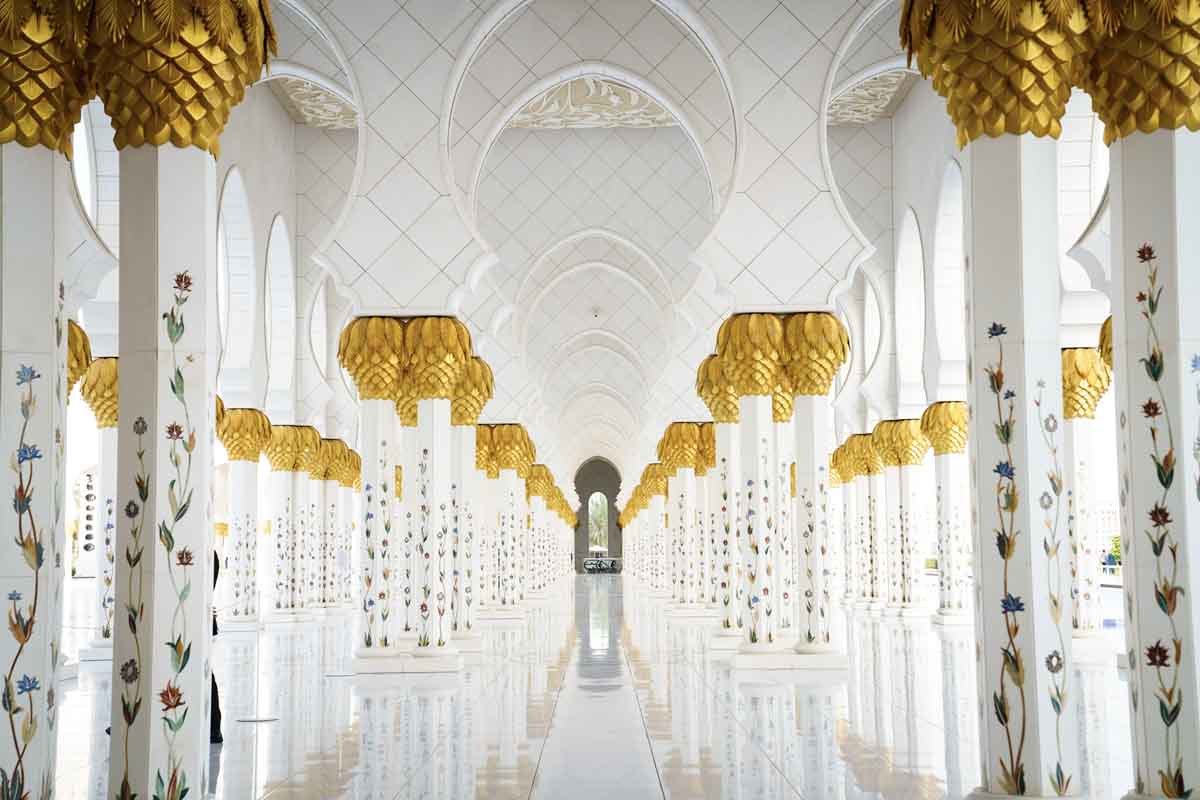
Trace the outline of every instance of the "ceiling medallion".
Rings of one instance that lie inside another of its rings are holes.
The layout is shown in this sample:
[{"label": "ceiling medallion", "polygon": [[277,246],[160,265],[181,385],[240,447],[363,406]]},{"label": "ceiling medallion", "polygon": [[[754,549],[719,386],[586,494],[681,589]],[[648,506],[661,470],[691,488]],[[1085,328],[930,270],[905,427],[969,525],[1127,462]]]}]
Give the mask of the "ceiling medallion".
[{"label": "ceiling medallion", "polygon": [[655,100],[637,89],[603,79],[584,77],[559,84],[538,96],[514,116],[508,127],[534,129],[601,128],[648,128],[677,126],[677,120]]},{"label": "ceiling medallion", "polygon": [[859,82],[831,100],[828,113],[829,125],[854,124],[867,124],[893,115],[917,79],[917,74],[905,69],[899,69],[878,74]]},{"label": "ceiling medallion", "polygon": [[352,129],[357,127],[357,113],[354,106],[336,93],[302,79],[291,77],[279,77],[268,82],[277,97],[295,123],[323,129]]}]

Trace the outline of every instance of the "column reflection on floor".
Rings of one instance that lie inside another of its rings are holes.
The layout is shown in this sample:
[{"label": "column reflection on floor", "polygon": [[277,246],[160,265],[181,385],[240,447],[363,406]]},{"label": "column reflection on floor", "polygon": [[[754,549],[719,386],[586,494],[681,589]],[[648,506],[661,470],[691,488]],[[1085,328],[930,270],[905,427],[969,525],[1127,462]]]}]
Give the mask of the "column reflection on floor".
[{"label": "column reflection on floor", "polygon": [[[459,675],[350,676],[351,626],[337,615],[298,624],[270,624],[257,631],[223,633],[213,644],[213,666],[221,687],[225,744],[212,752],[209,798],[296,798],[507,800],[534,797],[726,798],[748,800],[797,797],[848,800],[921,798],[959,800],[979,785],[981,764],[974,636],[970,626],[946,626],[855,609],[834,619],[849,647],[850,668],[844,672],[734,670],[727,655],[709,650],[712,620],[674,616],[626,576],[581,576],[538,604],[528,604],[523,619],[486,623],[482,654]],[[1094,800],[1115,800],[1132,779],[1127,705],[1107,701],[1124,689],[1115,666],[1092,666],[1078,672],[1080,792]],[[106,797],[110,673],[84,670],[77,679],[64,683],[56,796],[65,800]]]}]

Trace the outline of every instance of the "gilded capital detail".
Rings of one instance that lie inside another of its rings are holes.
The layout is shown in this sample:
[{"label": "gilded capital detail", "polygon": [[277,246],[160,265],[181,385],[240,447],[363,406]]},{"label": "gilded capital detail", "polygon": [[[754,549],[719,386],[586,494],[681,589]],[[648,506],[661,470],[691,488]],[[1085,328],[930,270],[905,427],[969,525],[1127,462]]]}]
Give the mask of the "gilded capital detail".
[{"label": "gilded capital detail", "polygon": [[347,324],[339,337],[338,361],[349,374],[355,382],[361,400],[396,400],[405,362],[404,339],[404,327],[400,320],[392,317],[359,317]]},{"label": "gilded capital detail", "polygon": [[680,469],[689,468],[695,470],[699,461],[700,447],[700,427],[697,423],[685,422],[673,422],[667,428],[659,446],[659,454],[661,463],[670,474]]},{"label": "gilded capital detail", "polygon": [[83,376],[92,362],[92,356],[89,338],[86,333],[74,320],[68,319],[67,324],[67,382],[66,391],[69,396],[74,387]]},{"label": "gilded capital detail", "polygon": [[94,414],[97,425],[101,429],[117,427],[119,406],[118,361],[117,357],[105,357],[93,360],[84,375],[80,390],[82,397]]},{"label": "gilded capital detail", "polygon": [[272,429],[271,423],[264,413],[255,409],[243,408],[228,408],[219,420],[216,429],[217,436],[226,450],[231,461],[257,462],[271,439]]},{"label": "gilded capital detail", "polygon": [[407,320],[404,326],[404,350],[407,380],[417,401],[424,399],[452,399],[459,380],[472,354],[470,334],[462,323],[452,317],[415,317]]},{"label": "gilded capital detail", "polygon": [[787,369],[792,395],[825,396],[829,394],[838,371],[848,358],[850,351],[849,335],[845,327],[837,317],[828,312],[804,312],[787,315],[784,322],[788,359]]},{"label": "gilded capital detail", "polygon": [[95,0],[90,30],[89,66],[94,84],[114,127],[116,148],[172,144],[178,147],[197,147],[219,156],[218,139],[234,107],[242,101],[246,88],[259,79],[270,56],[277,50],[268,0],[184,0],[132,3],[122,0]]},{"label": "gilded capital detail", "polygon": [[783,326],[778,317],[772,314],[753,313],[749,314],[736,314],[725,321],[718,332],[717,346],[726,378],[739,398],[745,396],[772,396],[780,384],[784,343]]},{"label": "gilded capital detail", "polygon": [[451,423],[456,426],[475,425],[483,409],[493,396],[494,388],[494,377],[491,369],[483,359],[473,355],[466,363],[456,387],[451,402]]},{"label": "gilded capital detail", "polygon": [[496,460],[497,470],[512,469],[522,478],[527,478],[531,467],[536,457],[534,448],[523,426],[515,424],[500,424],[492,426],[492,458]]},{"label": "gilded capital detail", "polygon": [[1063,415],[1065,419],[1094,418],[1097,406],[1110,385],[1112,372],[1111,368],[1106,364],[1097,348],[1065,348],[1061,350],[1062,374]]},{"label": "gilded capital detail", "polygon": [[697,394],[707,406],[715,422],[720,424],[737,423],[739,418],[738,396],[731,383],[726,379],[722,359],[718,354],[710,354],[701,363],[697,370],[696,385]]},{"label": "gilded capital detail", "polygon": [[944,401],[931,404],[923,413],[921,419],[921,430],[932,446],[935,456],[962,453],[966,452],[968,428],[968,407],[965,402],[953,401]]},{"label": "gilded capital detail", "polygon": [[1101,357],[1104,362],[1111,370],[1113,367],[1113,338],[1112,327],[1113,323],[1111,315],[1104,322],[1101,327],[1098,343],[1098,347]]},{"label": "gilded capital detail", "polygon": [[1077,65],[1089,48],[1088,23],[1083,0],[1064,0],[1052,3],[1023,0],[903,0],[899,37],[911,60],[915,57],[921,75],[932,79],[933,89],[947,101],[948,112],[956,127],[959,147],[983,136],[996,137],[1006,134],[1058,137]]}]

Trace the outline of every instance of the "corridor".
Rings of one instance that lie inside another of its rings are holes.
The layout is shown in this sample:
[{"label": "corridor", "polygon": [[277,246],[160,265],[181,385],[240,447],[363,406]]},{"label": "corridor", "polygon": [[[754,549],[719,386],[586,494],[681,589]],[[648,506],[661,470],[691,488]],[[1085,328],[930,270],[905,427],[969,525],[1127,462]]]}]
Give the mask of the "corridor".
[{"label": "corridor", "polygon": [[[853,617],[848,620],[848,672],[736,671],[707,649],[709,622],[671,616],[660,601],[635,590],[621,576],[579,576],[556,595],[531,608],[525,622],[508,629],[497,623],[487,634],[484,653],[457,675],[350,676],[346,669],[349,629],[336,616],[304,625],[269,625],[256,634],[222,634],[216,641],[213,664],[224,695],[225,744],[212,754],[207,796],[224,800],[267,798],[282,800],[435,798],[441,800],[708,798],[960,799],[978,784],[980,763],[972,633],[967,629],[892,618]],[[1076,671],[1081,718],[1080,789],[1089,799],[1115,800],[1131,779],[1127,708],[1108,699],[1121,696],[1120,678],[1113,668]],[[69,800],[106,797],[109,674],[85,671],[68,689],[59,731],[59,797]]]}]

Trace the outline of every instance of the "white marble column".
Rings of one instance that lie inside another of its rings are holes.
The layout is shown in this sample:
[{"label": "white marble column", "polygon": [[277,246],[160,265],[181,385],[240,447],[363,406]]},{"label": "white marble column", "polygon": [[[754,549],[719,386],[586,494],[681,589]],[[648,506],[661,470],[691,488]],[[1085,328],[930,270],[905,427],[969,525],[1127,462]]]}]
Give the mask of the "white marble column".
[{"label": "white marble column", "polygon": [[95,526],[99,534],[92,550],[84,560],[95,564],[96,603],[101,624],[99,635],[86,646],[80,648],[79,657],[81,661],[112,660],[112,634],[114,618],[114,574],[115,560],[114,547],[117,519],[118,451],[117,447],[119,410],[118,359],[101,357],[92,361],[80,384],[80,393],[95,416],[98,436],[96,480],[96,517]]},{"label": "white marble column", "polygon": [[321,503],[317,508],[317,517],[320,521],[316,566],[317,571],[315,603],[316,607],[324,609],[336,608],[339,604],[338,592],[337,557],[344,532],[342,518],[338,515],[341,502],[340,480],[347,464],[349,449],[341,439],[323,439],[321,441],[321,459],[324,468],[320,478],[320,489]]},{"label": "white marble column", "polygon": [[300,471],[307,448],[312,445],[305,426],[273,425],[265,453],[272,470],[268,479],[267,512],[271,527],[269,534],[272,542],[273,562],[262,584],[272,586],[264,613],[272,619],[279,621],[293,620],[305,609],[304,578],[301,550],[306,546],[302,534],[302,520],[306,515],[300,504],[307,502],[306,475]]},{"label": "white marble column", "polygon": [[[1057,251],[1057,175],[1055,142],[1030,135],[978,139],[970,145],[972,168],[970,181],[972,264],[970,273],[972,392],[976,435],[970,442],[978,519],[975,569],[980,696],[985,708],[984,742],[985,788],[998,793],[1052,795],[1077,771],[1077,730],[1075,704],[1056,699],[1071,696],[1073,676],[1070,641],[1070,557],[1062,493],[1060,354],[1058,346],[1059,285]],[[1008,743],[1024,741],[1023,749]]]},{"label": "white marble column", "polygon": [[939,574],[938,608],[934,621],[940,624],[971,624],[973,620],[973,575],[971,533],[969,526],[969,511],[971,502],[970,469],[966,453],[968,424],[968,408],[965,402],[945,401],[931,404],[922,415],[921,424],[922,433],[931,441],[934,464],[934,489],[937,518],[937,551]]},{"label": "white marble column", "polygon": [[836,482],[837,506],[836,516],[832,504],[830,508],[830,521],[840,529],[843,566],[843,576],[842,593],[839,599],[842,606],[848,609],[854,604],[858,596],[860,583],[863,578],[863,563],[865,554],[860,550],[856,527],[857,500],[855,492],[855,474],[845,444],[836,448],[831,459],[831,486]]},{"label": "white marble column", "polygon": [[[417,606],[417,638],[413,654],[425,658],[457,658],[457,650],[452,643],[450,608],[452,585],[451,531],[452,473],[450,399],[445,397],[421,397],[418,402],[418,420],[416,442],[417,464],[413,478],[414,502],[420,505],[418,534],[415,538],[417,568],[414,577],[414,593]],[[453,669],[461,663],[460,659],[447,664]]]},{"label": "white marble column", "polygon": [[140,146],[120,150],[120,200],[123,218],[138,224],[120,226],[119,395],[125,399],[118,448],[118,504],[125,518],[117,534],[116,607],[123,610],[115,630],[113,695],[109,789],[120,796],[163,794],[156,786],[204,788],[208,766],[211,615],[213,546],[209,502],[214,426],[213,378],[206,358],[209,282],[215,279],[213,263],[216,228],[216,166],[212,155],[197,148]]},{"label": "white marble column", "polygon": [[520,605],[518,581],[519,559],[524,556],[520,550],[520,529],[524,526],[527,513],[524,481],[534,460],[533,447],[523,427],[513,424],[501,424],[492,426],[492,448],[499,474],[497,505],[498,516],[497,559],[499,598],[499,606],[512,608]]},{"label": "white marble column", "polygon": [[[886,579],[881,582],[878,608],[886,613],[898,613],[902,604],[903,558],[903,544],[901,530],[901,488],[900,463],[891,442],[891,437],[894,421],[886,420],[877,424],[873,430],[870,439],[871,446],[881,459],[882,467],[878,480],[872,475],[873,506],[875,511],[874,532],[881,573]],[[876,499],[875,487],[878,482],[880,490]]]},{"label": "white marble column", "polygon": [[936,607],[933,588],[927,577],[926,562],[936,549],[930,511],[934,508],[934,498],[930,488],[932,478],[931,467],[926,458],[931,444],[922,432],[919,419],[896,420],[890,430],[890,443],[895,458],[899,464],[899,485],[898,489],[900,556],[898,564],[900,576],[900,613],[906,616],[925,616],[933,612]]},{"label": "white marble column", "polygon": [[257,555],[259,532],[258,486],[260,457],[271,439],[271,425],[266,415],[255,409],[229,407],[217,421],[217,435],[229,456],[229,483],[228,534],[223,565],[218,578],[218,617],[223,628],[253,626],[259,620],[259,589]]},{"label": "white marble column", "polygon": [[454,629],[459,640],[475,639],[476,617],[482,595],[479,575],[481,564],[481,516],[479,512],[481,491],[485,478],[476,468],[476,430],[475,419],[454,426],[452,434],[454,438],[455,523],[458,539],[455,555],[455,572],[456,614]]},{"label": "white marble column", "polygon": [[718,594],[719,554],[720,536],[718,522],[721,507],[720,498],[720,477],[717,468],[717,451],[715,423],[700,423],[700,443],[697,474],[698,505],[697,510],[702,550],[700,568],[700,602],[715,612],[720,609]]},{"label": "white marble column", "polygon": [[739,414],[738,395],[732,384],[725,376],[724,361],[719,354],[711,354],[702,361],[697,370],[696,390],[713,417],[714,465],[710,472],[712,476],[711,501],[714,511],[714,583],[715,601],[721,613],[720,625],[713,642],[724,641],[728,646],[740,641],[743,622],[741,560],[738,545],[737,529],[741,500],[740,456],[738,424]]},{"label": "white marble column", "polygon": [[7,471],[4,535],[0,541],[0,565],[9,624],[0,638],[0,663],[9,679],[14,708],[22,708],[0,738],[0,770],[29,796],[48,795],[53,791],[56,750],[56,711],[54,702],[62,625],[61,603],[65,539],[61,505],[65,495],[66,375],[66,325],[61,282],[67,254],[64,244],[56,240],[54,221],[76,213],[66,159],[45,147],[0,143],[0,222],[0,431]]},{"label": "white marble column", "polygon": [[774,466],[773,485],[780,487],[773,497],[774,537],[772,571],[777,580],[775,612],[772,616],[773,636],[776,640],[797,638],[803,635],[793,630],[797,592],[796,511],[795,478],[796,460],[794,427],[792,418],[794,401],[789,385],[776,390],[772,398],[773,421],[772,462]]},{"label": "white marble column", "polygon": [[[1122,503],[1122,555],[1126,602],[1125,632],[1131,670],[1129,683],[1137,790],[1153,797],[1183,797],[1200,787],[1200,612],[1200,559],[1190,555],[1200,526],[1200,462],[1194,448],[1200,434],[1200,321],[1196,300],[1200,295],[1200,229],[1197,225],[1200,191],[1196,178],[1200,164],[1200,135],[1182,130],[1130,133],[1111,147],[1113,306],[1113,364],[1116,412],[1121,424],[1118,449]],[[1177,27],[1164,28],[1159,53],[1175,62],[1164,50],[1174,48]],[[1157,85],[1168,85],[1164,75]]]},{"label": "white marble column", "polygon": [[[397,433],[396,400],[399,395],[405,361],[403,325],[399,319],[388,317],[359,317],[350,322],[340,335],[338,360],[355,381],[360,401],[359,438],[362,491],[359,527],[355,538],[354,563],[357,572],[355,598],[358,611],[356,658],[370,659],[396,655],[389,618],[392,610],[391,581],[391,510],[395,472],[392,453]],[[370,672],[369,664],[362,667]]]},{"label": "white marble column", "polygon": [[353,568],[353,555],[356,532],[361,518],[360,503],[361,481],[361,458],[357,452],[348,448],[345,467],[339,477],[339,485],[337,509],[337,529],[339,533],[335,557],[336,573],[336,604],[342,609],[353,609],[355,601],[355,572]]},{"label": "white marble column", "polygon": [[1075,639],[1095,638],[1101,631],[1102,618],[1101,587],[1101,544],[1090,477],[1095,468],[1092,453],[1092,440],[1098,433],[1094,420],[1097,406],[1109,386],[1112,372],[1095,347],[1062,349],[1063,435],[1063,473],[1068,535],[1071,557],[1071,594],[1074,599],[1072,622]]},{"label": "white marble column", "polygon": [[831,638],[832,595],[830,583],[832,554],[830,532],[829,483],[829,456],[832,450],[832,409],[829,398],[824,394],[802,394],[795,397],[794,448],[796,455],[796,525],[798,544],[794,568],[796,591],[796,652],[804,654],[833,653]]},{"label": "white marble column", "polygon": [[300,608],[307,610],[317,606],[318,583],[320,574],[320,543],[324,502],[323,489],[325,465],[321,448],[321,436],[313,426],[299,426],[303,450],[298,470],[295,474],[296,546],[294,570],[298,595],[297,602]]},{"label": "white marble column", "polygon": [[392,635],[398,646],[411,646],[417,637],[419,611],[418,580],[423,568],[418,564],[417,541],[420,534],[423,513],[417,490],[418,467],[417,430],[417,404],[407,384],[401,384],[401,398],[395,404],[394,424],[389,459],[392,466],[392,476],[389,515],[383,528],[388,537],[389,545],[382,568],[386,571],[389,595],[392,599],[389,614],[389,623],[394,631]]},{"label": "white marble column", "polygon": [[773,619],[780,601],[777,577],[773,572],[774,534],[775,521],[771,512],[776,492],[787,493],[788,487],[775,482],[772,451],[773,427],[770,395],[747,395],[739,397],[738,445],[741,467],[741,503],[738,527],[738,550],[741,557],[744,626],[743,649],[747,652],[766,648],[774,643]]}]

